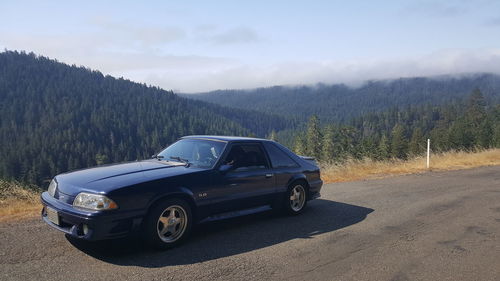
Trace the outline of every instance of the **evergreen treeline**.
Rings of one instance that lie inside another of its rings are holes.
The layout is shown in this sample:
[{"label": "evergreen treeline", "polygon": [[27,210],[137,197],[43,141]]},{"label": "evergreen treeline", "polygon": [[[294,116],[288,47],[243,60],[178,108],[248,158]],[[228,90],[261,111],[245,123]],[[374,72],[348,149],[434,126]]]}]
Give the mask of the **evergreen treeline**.
[{"label": "evergreen treeline", "polygon": [[366,157],[378,160],[393,158],[405,159],[409,156],[421,155],[425,152],[427,138],[431,139],[432,151],[462,150],[470,150],[494,147],[500,147],[500,104],[488,104],[480,90],[476,89],[467,99],[456,101],[444,106],[411,106],[403,110],[393,109],[380,113],[372,113],[356,118],[345,124],[332,123],[322,127],[317,116],[313,115],[310,119],[305,132],[296,136],[294,144],[294,149],[296,153],[315,157],[324,162],[341,162],[351,158],[359,159]]},{"label": "evergreen treeline", "polygon": [[476,88],[480,88],[486,100],[492,103],[497,103],[500,99],[500,76],[493,74],[472,74],[457,77],[451,76],[445,76],[430,78],[405,78],[383,81],[371,81],[355,88],[344,85],[325,85],[288,87],[280,86],[247,90],[222,90],[206,93],[184,95],[187,97],[236,108],[257,110],[263,112],[295,117],[306,123],[309,115],[316,115],[324,122],[346,122],[356,117],[375,112],[382,112],[395,107],[404,108],[408,106],[418,106],[427,104],[436,105],[443,105],[466,97]]},{"label": "evergreen treeline", "polygon": [[280,130],[292,125],[292,122],[278,116],[237,109],[232,109],[179,97],[171,92],[122,79],[117,79],[83,67],[69,66],[47,58],[21,52],[5,51],[0,56],[0,178],[12,179],[39,184],[58,173],[99,164],[147,158],[181,136],[194,134],[249,135],[265,136],[273,129]]}]

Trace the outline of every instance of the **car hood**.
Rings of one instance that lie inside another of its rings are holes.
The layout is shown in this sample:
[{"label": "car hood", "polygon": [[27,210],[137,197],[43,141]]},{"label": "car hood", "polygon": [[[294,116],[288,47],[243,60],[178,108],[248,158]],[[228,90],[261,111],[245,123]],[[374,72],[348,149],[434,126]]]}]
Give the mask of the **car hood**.
[{"label": "car hood", "polygon": [[140,161],[117,164],[102,166],[74,171],[56,176],[56,180],[58,184],[58,190],[63,193],[73,196],[83,191],[87,191],[97,193],[107,193],[112,190],[124,186],[131,185],[161,177],[161,178],[180,175],[192,172],[200,169],[192,168],[188,168],[182,163],[153,160]]}]

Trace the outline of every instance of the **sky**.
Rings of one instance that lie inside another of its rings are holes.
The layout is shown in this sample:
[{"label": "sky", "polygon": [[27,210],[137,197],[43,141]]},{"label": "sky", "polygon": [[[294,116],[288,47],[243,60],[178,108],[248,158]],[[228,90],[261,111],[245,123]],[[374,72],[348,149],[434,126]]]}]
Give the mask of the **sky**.
[{"label": "sky", "polygon": [[29,1],[0,1],[0,49],[26,51],[49,57],[65,63],[85,66],[116,77],[121,77],[178,92],[190,93],[221,89],[241,89],[279,85],[294,85],[324,83],[343,83],[355,85],[367,80],[480,72],[500,73],[500,1],[483,0],[469,1],[455,0],[385,1],[313,1],[262,1],[258,0],[246,1],[91,1]]}]

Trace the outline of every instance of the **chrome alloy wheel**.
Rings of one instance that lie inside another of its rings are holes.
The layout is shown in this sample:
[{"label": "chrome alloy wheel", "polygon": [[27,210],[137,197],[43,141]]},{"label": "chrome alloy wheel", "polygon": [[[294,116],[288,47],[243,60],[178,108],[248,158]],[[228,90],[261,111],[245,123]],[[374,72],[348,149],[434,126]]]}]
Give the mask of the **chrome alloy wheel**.
[{"label": "chrome alloy wheel", "polygon": [[292,210],[296,212],[300,211],[303,207],[305,203],[306,197],[305,188],[301,185],[297,185],[291,189],[290,198],[290,206]]},{"label": "chrome alloy wheel", "polygon": [[186,229],[187,223],[187,216],[186,212],[182,206],[176,205],[172,205],[165,209],[160,216],[157,223],[157,232],[159,236],[162,241],[168,243],[172,243],[178,240],[184,233]]}]

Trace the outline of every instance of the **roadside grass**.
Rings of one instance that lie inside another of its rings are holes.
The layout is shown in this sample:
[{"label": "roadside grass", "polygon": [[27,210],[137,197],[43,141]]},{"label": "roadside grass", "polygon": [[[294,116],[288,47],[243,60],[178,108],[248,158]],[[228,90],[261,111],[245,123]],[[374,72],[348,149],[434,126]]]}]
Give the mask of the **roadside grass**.
[{"label": "roadside grass", "polygon": [[22,219],[28,217],[33,217],[41,211],[41,206],[39,197],[40,193],[39,187],[26,185],[14,181],[0,180],[0,222]]},{"label": "roadside grass", "polygon": [[[368,159],[358,160],[350,160],[340,165],[330,164],[321,164],[322,172],[321,177],[325,183],[345,182],[352,181],[381,178],[398,175],[421,173],[428,171],[438,171],[455,170],[485,166],[500,165],[500,149],[490,149],[476,152],[467,152],[457,151],[435,154],[431,154],[430,169],[426,169],[426,158],[423,156],[413,158],[406,160],[400,160],[394,159],[382,161],[376,161]],[[0,180],[0,222],[13,221],[25,218],[34,217],[40,213],[42,207],[39,198],[41,189],[36,186],[32,186],[26,185],[13,181]]]},{"label": "roadside grass", "polygon": [[431,154],[430,161],[430,169],[426,169],[426,156],[421,156],[405,160],[393,159],[381,161],[376,161],[369,159],[356,160],[352,159],[340,165],[332,164],[321,164],[321,177],[325,183],[345,182],[361,180],[382,178],[399,175],[422,173],[428,171],[438,171],[455,170],[485,166],[489,166],[500,165],[500,149],[490,149],[473,152],[453,151],[435,154]]}]

